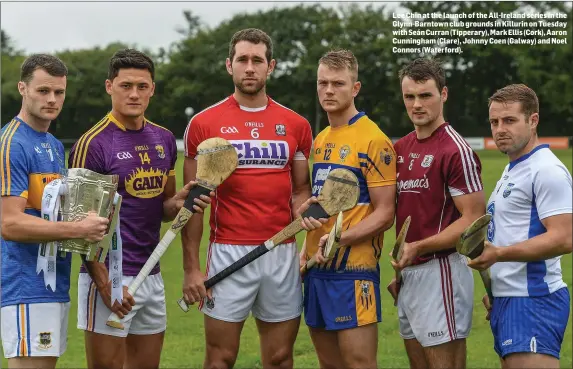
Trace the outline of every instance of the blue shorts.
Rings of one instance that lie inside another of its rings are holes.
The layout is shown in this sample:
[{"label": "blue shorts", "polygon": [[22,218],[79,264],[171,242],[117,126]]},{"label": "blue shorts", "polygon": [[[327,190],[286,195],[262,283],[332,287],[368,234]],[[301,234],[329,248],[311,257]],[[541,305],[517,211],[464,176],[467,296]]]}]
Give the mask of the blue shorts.
[{"label": "blue shorts", "polygon": [[564,287],[548,295],[539,297],[495,297],[490,317],[490,323],[494,338],[494,348],[498,355],[503,358],[512,353],[531,352],[550,355],[559,359],[559,355],[568,320],[570,307],[570,297],[568,289]]},{"label": "blue shorts", "polygon": [[328,330],[337,330],[353,328],[381,321],[381,305],[379,284],[370,280],[336,279],[323,279],[307,275],[304,282],[304,311],[305,321],[308,326],[315,328],[322,328]]}]

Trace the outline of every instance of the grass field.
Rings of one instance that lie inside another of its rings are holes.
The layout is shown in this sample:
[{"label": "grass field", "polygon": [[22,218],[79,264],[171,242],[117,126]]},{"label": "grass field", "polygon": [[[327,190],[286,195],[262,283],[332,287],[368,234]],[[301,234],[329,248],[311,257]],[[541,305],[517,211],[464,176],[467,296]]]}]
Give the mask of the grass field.
[{"label": "grass field", "polygon": [[[197,368],[202,366],[204,351],[203,316],[195,308],[186,314],[179,309],[176,303],[181,294],[182,274],[181,245],[179,236],[161,259],[162,271],[166,289],[168,324],[161,362],[162,368]],[[380,263],[381,267],[382,307],[383,322],[378,325],[379,333],[378,363],[380,368],[408,368],[408,362],[398,330],[397,310],[393,305],[391,297],[385,287],[392,277],[393,272],[387,256],[394,241],[395,230],[386,231],[384,242],[384,251]],[[475,288],[473,327],[467,342],[467,363],[469,368],[499,368],[499,362],[493,348],[493,340],[481,301],[484,291],[479,275],[474,270]],[[58,363],[58,367],[67,368],[86,368],[83,332],[76,328],[77,276],[81,258],[74,256],[71,288],[72,308],[70,313],[68,350]],[[247,320],[243,333],[236,368],[261,368],[258,336],[253,318]],[[507,161],[507,157],[495,151],[479,152],[483,168],[482,174],[487,200]],[[318,362],[306,326],[302,321],[295,347],[295,368],[318,368]],[[561,352],[561,368],[572,368],[572,344],[571,313]],[[566,255],[561,259],[564,279],[571,293],[572,277],[572,255]],[[572,168],[572,150],[555,151],[571,172]],[[178,188],[182,187],[182,156],[177,163]],[[201,251],[203,262],[208,239],[208,232],[204,233]],[[1,366],[6,367],[7,362],[3,358]],[[304,234],[299,234],[299,244]]]}]

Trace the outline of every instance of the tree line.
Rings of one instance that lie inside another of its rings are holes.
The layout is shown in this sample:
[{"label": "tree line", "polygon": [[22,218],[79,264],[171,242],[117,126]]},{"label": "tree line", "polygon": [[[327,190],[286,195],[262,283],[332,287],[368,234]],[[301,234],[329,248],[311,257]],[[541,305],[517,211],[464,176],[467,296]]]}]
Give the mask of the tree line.
[{"label": "tree line", "polygon": [[[261,28],[272,37],[277,68],[268,81],[267,94],[309,119],[315,134],[328,124],[316,97],[316,69],[320,55],[332,48],[346,48],[353,51],[359,62],[359,78],[362,88],[356,102],[358,109],[366,112],[389,136],[399,137],[413,130],[403,105],[398,77],[400,68],[414,58],[428,55],[416,53],[406,54],[393,53],[393,25],[392,12],[396,3],[390,9],[388,5],[359,6],[355,4],[330,7],[318,4],[279,8],[248,14],[238,14],[214,27],[209,27],[190,10],[183,13],[185,26],[178,29],[183,38],[151,53],[145,46],[116,43],[90,49],[66,50],[56,53],[69,68],[67,97],[64,108],[51,130],[59,139],[76,139],[110,110],[110,100],[104,88],[109,58],[119,48],[134,47],[149,53],[156,63],[156,91],[146,115],[149,119],[170,129],[178,138],[182,137],[187,121],[184,108],[191,106],[197,112],[228,96],[233,90],[232,81],[225,68],[229,40],[236,30],[249,27]],[[445,107],[445,117],[464,136],[490,136],[486,101],[497,89],[511,83],[525,83],[537,92],[540,102],[540,136],[572,136],[573,128],[573,52],[571,46],[572,11],[570,4],[553,2],[408,2],[400,4],[403,12],[422,13],[441,12],[445,13],[536,12],[561,12],[567,14],[567,45],[464,45],[462,54],[438,54],[446,69],[449,97]],[[26,56],[6,33],[2,30],[1,79],[2,124],[6,124],[20,110],[21,98],[17,90],[20,66]]]}]

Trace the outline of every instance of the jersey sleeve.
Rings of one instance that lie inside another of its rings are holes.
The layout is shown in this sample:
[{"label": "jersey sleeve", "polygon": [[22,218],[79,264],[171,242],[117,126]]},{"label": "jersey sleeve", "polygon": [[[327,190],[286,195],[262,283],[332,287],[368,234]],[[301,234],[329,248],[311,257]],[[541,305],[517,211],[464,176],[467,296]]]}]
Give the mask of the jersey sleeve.
[{"label": "jersey sleeve", "polygon": [[457,149],[451,150],[450,154],[444,156],[444,161],[442,164],[445,169],[444,177],[452,197],[477,192],[483,190],[483,185],[481,177],[481,163],[479,158],[475,152],[468,146],[461,144]]},{"label": "jersey sleeve", "polygon": [[69,168],[83,168],[91,170],[98,173],[106,173],[105,162],[105,150],[98,141],[85,142],[82,136],[79,141],[74,144],[69,154],[68,165]]},{"label": "jersey sleeve", "polygon": [[205,139],[205,135],[202,128],[201,120],[201,116],[194,116],[189,122],[184,134],[184,149],[185,157],[194,158],[197,154],[197,146]]},{"label": "jersey sleeve", "polygon": [[358,155],[361,169],[366,179],[367,187],[376,187],[392,185],[396,185],[396,153],[390,140],[382,134],[373,136],[369,143],[366,152],[359,152]]},{"label": "jersey sleeve", "polygon": [[533,188],[534,200],[540,220],[554,215],[572,213],[573,192],[571,175],[565,167],[560,165],[547,165],[540,167],[533,179]]},{"label": "jersey sleeve", "polygon": [[29,174],[30,170],[28,159],[23,146],[17,142],[11,142],[9,137],[8,139],[2,142],[1,152],[2,158],[1,166],[0,170],[2,183],[1,186],[1,196],[19,196],[27,199],[28,197]]},{"label": "jersey sleeve", "polygon": [[170,131],[167,138],[169,144],[168,149],[170,152],[171,163],[170,164],[170,170],[168,174],[168,176],[175,176],[175,167],[177,159],[177,146],[175,137]]},{"label": "jersey sleeve", "polygon": [[313,144],[312,131],[309,123],[305,118],[301,126],[300,134],[298,140],[298,146],[293,159],[296,160],[307,160],[310,158],[310,154]]}]

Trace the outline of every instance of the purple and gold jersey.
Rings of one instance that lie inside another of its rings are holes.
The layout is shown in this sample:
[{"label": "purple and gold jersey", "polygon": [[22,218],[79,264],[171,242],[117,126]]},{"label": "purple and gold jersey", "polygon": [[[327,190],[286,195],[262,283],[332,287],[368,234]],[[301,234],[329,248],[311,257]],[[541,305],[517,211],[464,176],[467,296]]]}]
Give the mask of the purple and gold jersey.
[{"label": "purple and gold jersey", "polygon": [[[118,193],[123,196],[120,214],[120,224],[123,252],[123,274],[127,276],[136,276],[150,256],[160,239],[160,231],[163,215],[164,190],[168,177],[175,175],[174,167],[177,157],[177,151],[175,137],[170,131],[145,119],[143,127],[136,131],[126,129],[110,112],[103,119],[84,134],[72,148],[69,158],[69,168],[85,168],[103,174],[119,174]],[[151,275],[159,272],[159,264],[152,270]],[[85,272],[83,265],[81,271]]]}]

